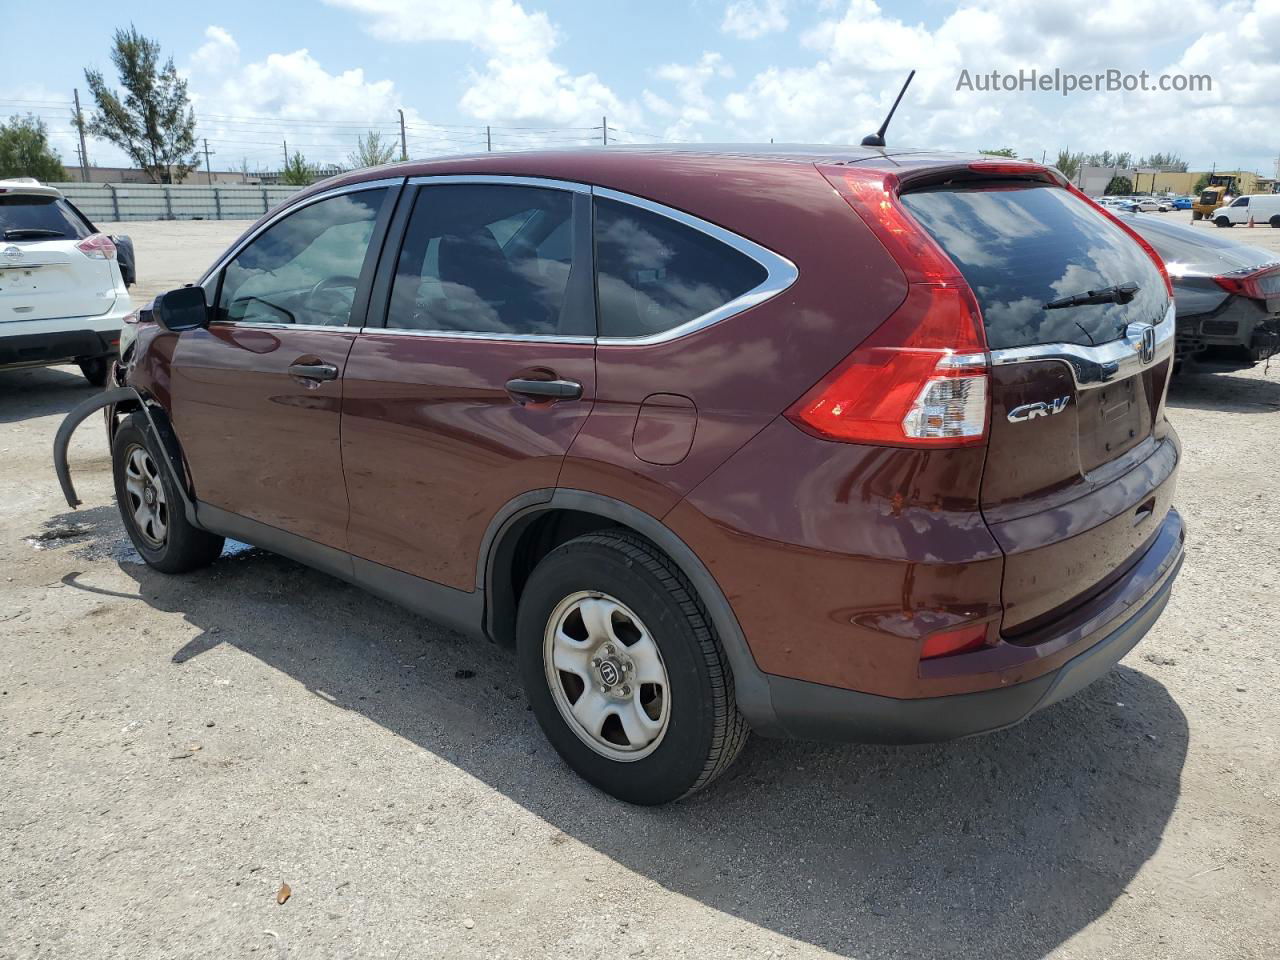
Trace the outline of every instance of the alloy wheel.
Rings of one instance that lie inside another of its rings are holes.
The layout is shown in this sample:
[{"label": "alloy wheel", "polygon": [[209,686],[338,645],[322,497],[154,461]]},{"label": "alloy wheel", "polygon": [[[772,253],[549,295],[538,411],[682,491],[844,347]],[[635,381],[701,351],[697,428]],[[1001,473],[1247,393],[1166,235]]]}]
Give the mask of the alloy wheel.
[{"label": "alloy wheel", "polygon": [[157,549],[164,546],[168,536],[169,514],[164,489],[157,466],[149,451],[139,445],[132,445],[127,449],[125,461],[125,487],[129,512],[139,533],[148,545]]}]

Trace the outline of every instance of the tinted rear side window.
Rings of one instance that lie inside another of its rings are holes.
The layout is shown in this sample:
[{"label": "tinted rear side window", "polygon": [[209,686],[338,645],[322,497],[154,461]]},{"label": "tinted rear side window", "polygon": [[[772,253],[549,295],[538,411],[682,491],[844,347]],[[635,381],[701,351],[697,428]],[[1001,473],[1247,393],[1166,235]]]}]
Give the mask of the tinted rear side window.
[{"label": "tinted rear side window", "polygon": [[[6,240],[32,240],[65,238],[80,239],[89,236],[91,232],[83,222],[60,198],[34,195],[15,194],[0,196],[0,231]],[[33,231],[24,237],[22,231]],[[36,233],[48,233],[42,237]]]},{"label": "tinted rear side window", "polygon": [[618,201],[600,197],[595,200],[595,241],[601,337],[638,338],[665,332],[713,311],[763,283],[768,271],[753,259],[705,233],[661,215]]},{"label": "tinted rear side window", "polygon": [[399,258],[387,320],[387,327],[428,331],[483,333],[501,335],[555,335],[564,332],[566,292],[572,266],[572,195],[564,190],[520,186],[459,184],[423,186],[416,199]]},{"label": "tinted rear side window", "polygon": [[[989,346],[998,349],[1050,343],[1099,344],[1121,338],[1131,322],[1159,323],[1164,317],[1169,301],[1162,277],[1149,256],[1127,233],[1063,188],[1045,187],[938,189],[903,194],[902,201],[951,257],[973,289],[983,313]],[[1044,309],[1049,301],[1125,283],[1137,283],[1140,291],[1130,303],[1082,305],[1063,309]]]}]

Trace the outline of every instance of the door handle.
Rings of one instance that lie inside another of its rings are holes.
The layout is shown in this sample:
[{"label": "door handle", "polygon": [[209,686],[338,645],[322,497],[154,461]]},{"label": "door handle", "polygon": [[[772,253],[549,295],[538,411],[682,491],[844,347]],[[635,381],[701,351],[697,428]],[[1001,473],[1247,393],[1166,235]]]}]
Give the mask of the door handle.
[{"label": "door handle", "polygon": [[287,368],[290,375],[298,378],[316,381],[329,381],[337,379],[339,372],[335,365],[323,363],[294,363]]},{"label": "door handle", "polygon": [[545,399],[577,400],[582,396],[583,389],[581,383],[570,380],[538,380],[518,378],[506,381],[506,390],[517,397],[527,397]]}]

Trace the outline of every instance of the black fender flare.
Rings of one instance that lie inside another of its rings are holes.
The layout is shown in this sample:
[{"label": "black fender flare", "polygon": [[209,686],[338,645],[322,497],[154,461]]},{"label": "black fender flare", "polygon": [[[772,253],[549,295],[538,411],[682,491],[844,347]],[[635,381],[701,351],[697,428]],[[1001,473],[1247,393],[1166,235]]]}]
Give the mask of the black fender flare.
[{"label": "black fender flare", "polygon": [[588,491],[559,488],[530,491],[511,500],[494,516],[482,540],[476,586],[484,592],[486,621],[490,620],[493,610],[495,561],[505,538],[523,521],[550,510],[570,510],[593,514],[631,528],[664,551],[694,586],[715,627],[733,672],[737,704],[753,729],[764,735],[785,735],[775,713],[768,679],[755,662],[742,629],[727,599],[714,577],[690,547],[659,519],[628,503]]},{"label": "black fender flare", "polygon": [[131,409],[135,407],[143,412],[149,429],[164,452],[162,460],[182,501],[186,519],[195,526],[199,527],[196,517],[195,503],[185,482],[182,456],[176,437],[163,411],[154,411],[143,395],[135,387],[123,386],[106,390],[82,402],[66,414],[55,435],[53,447],[54,468],[66,502],[74,509],[82,503],[75,492],[67,457],[70,439],[81,423],[97,410],[127,404]]}]

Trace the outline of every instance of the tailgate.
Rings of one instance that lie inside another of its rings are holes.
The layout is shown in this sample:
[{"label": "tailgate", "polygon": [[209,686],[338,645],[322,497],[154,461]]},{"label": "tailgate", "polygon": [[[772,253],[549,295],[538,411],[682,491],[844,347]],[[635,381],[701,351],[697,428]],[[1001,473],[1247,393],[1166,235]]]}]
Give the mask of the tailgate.
[{"label": "tailgate", "polygon": [[1164,400],[1174,354],[1174,313],[1165,278],[1154,260],[1132,236],[1096,208],[1059,186],[1006,183],[941,185],[902,195],[903,203],[944,248],[967,279],[981,307],[991,358],[991,426],[981,494],[983,515],[1006,556],[1002,594],[1004,635],[1014,637],[1087,601],[1124,575],[1156,534],[1169,509],[1177,460],[1176,442],[1164,418]]},{"label": "tailgate", "polygon": [[96,316],[111,310],[116,298],[116,286],[110,261],[90,258],[74,248],[70,240],[38,243],[6,243],[0,247],[0,322]]}]

